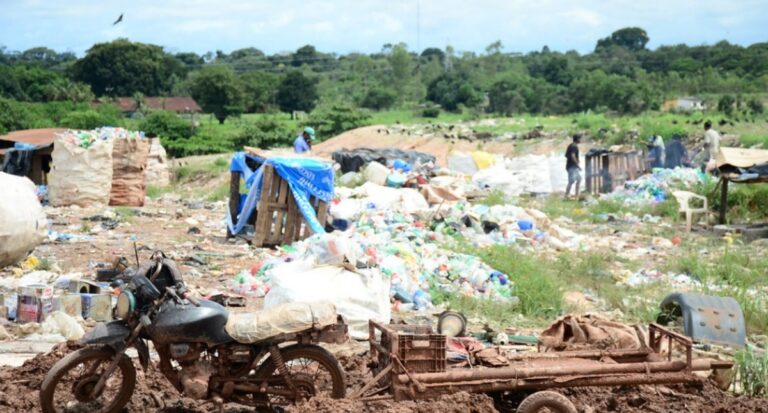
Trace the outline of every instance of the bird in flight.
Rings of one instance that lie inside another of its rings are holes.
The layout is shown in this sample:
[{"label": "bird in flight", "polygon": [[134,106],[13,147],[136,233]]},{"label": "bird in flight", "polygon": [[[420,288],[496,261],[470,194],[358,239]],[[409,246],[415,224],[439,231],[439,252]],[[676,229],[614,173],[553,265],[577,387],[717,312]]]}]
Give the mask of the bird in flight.
[{"label": "bird in flight", "polygon": [[113,26],[118,24],[118,23],[122,22],[123,18],[123,14],[121,13],[119,17],[117,19],[113,24]]}]

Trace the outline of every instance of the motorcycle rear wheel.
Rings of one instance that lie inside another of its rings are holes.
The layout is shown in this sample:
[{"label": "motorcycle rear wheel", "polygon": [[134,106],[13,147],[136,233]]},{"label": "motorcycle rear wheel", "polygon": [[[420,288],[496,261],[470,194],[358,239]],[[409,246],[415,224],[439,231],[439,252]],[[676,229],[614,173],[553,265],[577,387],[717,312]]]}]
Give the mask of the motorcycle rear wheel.
[{"label": "motorcycle rear wheel", "polygon": [[[117,413],[129,402],[134,390],[136,382],[136,372],[132,362],[127,356],[123,354],[115,371],[108,378],[103,390],[94,398],[90,398],[90,391],[99,379],[101,372],[107,368],[115,354],[110,348],[83,348],[69,354],[57,362],[47,374],[41,386],[40,395],[40,405],[43,413],[62,413],[86,411],[96,413]],[[77,374],[77,368],[84,367],[84,373]],[[74,372],[74,376],[69,375]]]},{"label": "motorcycle rear wheel", "polygon": [[[315,396],[322,395],[337,399],[344,398],[346,393],[346,385],[343,371],[335,357],[326,350],[321,347],[313,345],[294,345],[280,349],[284,363],[292,376],[294,384],[300,393],[298,400],[271,394],[260,394],[256,397],[271,408],[278,406],[285,406],[294,404],[302,399],[308,399]],[[269,386],[287,388],[287,383],[282,381],[281,374],[270,356],[258,368],[255,376],[259,379],[273,379]]]}]

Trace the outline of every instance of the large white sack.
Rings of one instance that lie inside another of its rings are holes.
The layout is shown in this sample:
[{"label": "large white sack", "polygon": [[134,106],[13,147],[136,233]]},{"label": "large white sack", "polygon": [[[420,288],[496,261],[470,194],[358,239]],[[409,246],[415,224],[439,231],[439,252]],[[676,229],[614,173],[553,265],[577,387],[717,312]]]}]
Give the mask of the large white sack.
[{"label": "large white sack", "polygon": [[162,187],[170,185],[170,171],[167,160],[167,155],[166,151],[160,142],[160,138],[149,138],[150,145],[145,178],[147,183],[145,184]]},{"label": "large white sack", "polygon": [[478,168],[475,161],[470,153],[464,153],[459,152],[455,153],[451,153],[448,158],[447,163],[449,170],[467,175],[473,175],[478,172]]},{"label": "large white sack", "polygon": [[373,320],[383,323],[389,323],[391,315],[391,309],[389,297],[390,281],[386,275],[375,269],[353,272],[334,266],[322,266],[308,269],[305,262],[295,261],[272,269],[268,274],[271,280],[271,289],[265,297],[264,308],[271,309],[281,304],[295,302],[305,302],[309,303],[327,301],[332,302],[336,307],[337,312],[343,316],[349,325],[350,337],[363,340],[368,338],[368,321]]},{"label": "large white sack", "polygon": [[49,184],[49,201],[51,205],[56,206],[78,205],[84,207],[96,204],[106,205],[109,203],[112,184],[113,170],[112,159],[113,141],[97,139],[89,148],[83,148],[72,144],[61,138],[57,138],[54,143],[54,149],[52,153],[52,164],[51,171],[48,176]]},{"label": "large white sack", "polygon": [[319,302],[310,304],[297,302],[280,305],[270,309],[256,312],[240,313],[230,313],[225,328],[229,336],[241,343],[254,343],[284,334],[297,333],[314,328],[318,329],[335,324],[337,320],[337,312],[334,305],[329,302]]},{"label": "large white sack", "polygon": [[46,217],[35,193],[35,186],[32,181],[27,178],[0,172],[0,186],[4,193],[0,198],[0,268],[14,263],[22,259],[38,245],[42,242],[47,232],[47,224]]}]

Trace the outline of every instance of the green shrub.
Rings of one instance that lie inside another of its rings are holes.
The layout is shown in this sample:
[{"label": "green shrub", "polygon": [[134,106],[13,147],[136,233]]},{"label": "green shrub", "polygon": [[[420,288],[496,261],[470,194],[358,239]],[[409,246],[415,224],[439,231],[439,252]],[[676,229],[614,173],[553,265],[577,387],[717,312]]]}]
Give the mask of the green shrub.
[{"label": "green shrub", "polygon": [[52,122],[43,114],[40,105],[28,104],[8,99],[0,98],[0,134],[4,134],[11,131],[43,127],[48,127],[53,126]]},{"label": "green shrub", "polygon": [[175,157],[181,157],[197,155],[224,153],[232,151],[233,149],[232,141],[221,137],[217,135],[210,135],[211,132],[202,132],[187,139],[175,140],[166,139],[161,137],[161,142],[170,156]]},{"label": "green shrub", "polygon": [[317,137],[320,141],[331,138],[346,131],[366,125],[370,119],[370,115],[368,111],[359,109],[348,105],[339,103],[318,110],[312,113],[304,124],[313,127],[317,133]]},{"label": "green shrub", "polygon": [[427,108],[423,109],[422,113],[422,117],[429,118],[438,118],[440,114],[440,109],[435,107],[431,107],[433,108]]},{"label": "green shrub", "polygon": [[259,118],[256,122],[246,124],[242,131],[233,140],[233,144],[238,151],[245,146],[249,146],[267,149],[275,147],[290,146],[294,138],[290,129],[277,119],[273,117]]},{"label": "green shrub", "polygon": [[369,109],[378,110],[389,108],[393,106],[397,100],[397,96],[396,92],[390,89],[383,88],[373,88],[368,91],[361,102],[361,106]]},{"label": "green shrub", "polygon": [[117,118],[111,117],[93,110],[88,110],[84,111],[78,111],[69,113],[62,118],[60,122],[60,125],[67,128],[88,130],[106,126],[117,126],[118,122]]},{"label": "green shrub", "polygon": [[173,112],[165,111],[155,111],[146,116],[139,125],[139,129],[145,132],[148,137],[160,137],[161,139],[175,141],[188,139],[194,134],[194,128],[190,122],[181,118]]}]

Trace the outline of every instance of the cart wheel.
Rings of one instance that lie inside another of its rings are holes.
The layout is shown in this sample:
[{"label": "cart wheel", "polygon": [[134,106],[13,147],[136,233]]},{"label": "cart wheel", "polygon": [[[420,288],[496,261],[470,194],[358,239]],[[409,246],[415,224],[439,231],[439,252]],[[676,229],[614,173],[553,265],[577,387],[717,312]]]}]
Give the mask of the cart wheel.
[{"label": "cart wheel", "polygon": [[561,394],[551,391],[540,391],[529,396],[521,402],[517,409],[517,413],[538,413],[542,412],[557,413],[578,413],[575,407],[569,399]]}]

